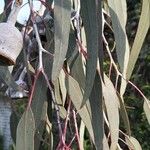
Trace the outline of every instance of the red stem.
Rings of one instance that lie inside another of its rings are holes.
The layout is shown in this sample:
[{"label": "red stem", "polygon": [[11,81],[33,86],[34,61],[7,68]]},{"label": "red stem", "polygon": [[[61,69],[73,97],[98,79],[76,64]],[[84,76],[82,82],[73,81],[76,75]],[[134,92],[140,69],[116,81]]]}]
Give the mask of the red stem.
[{"label": "red stem", "polygon": [[65,122],[65,125],[63,133],[63,136],[64,144],[66,139],[67,126],[69,118],[70,112],[71,100],[69,98],[69,102],[67,110],[67,114]]},{"label": "red stem", "polygon": [[75,111],[73,109],[72,113],[73,111],[73,116],[75,128],[76,136],[77,141],[78,145],[78,149],[81,150],[80,143],[80,137],[79,136],[77,124],[76,115]]},{"label": "red stem", "polygon": [[76,40],[78,45],[80,49],[81,54],[83,54],[84,58],[87,59],[88,59],[88,55],[86,51],[83,47],[81,42],[78,40]]},{"label": "red stem", "polygon": [[73,142],[76,137],[76,134],[72,139],[68,146],[69,148],[71,146]]},{"label": "red stem", "polygon": [[35,85],[38,78],[41,72],[41,70],[37,70],[37,72],[35,76],[35,77],[31,91],[31,94],[30,95],[28,104],[27,108],[28,110],[31,105],[32,100],[35,89]]},{"label": "red stem", "polygon": [[59,111],[59,107],[57,106],[53,92],[48,78],[44,71],[42,69],[42,72],[44,76],[47,83],[48,87],[51,92],[52,98],[54,102],[54,104],[56,111],[57,115],[57,119],[59,130],[59,135],[61,140],[62,135],[62,131],[60,119]]}]

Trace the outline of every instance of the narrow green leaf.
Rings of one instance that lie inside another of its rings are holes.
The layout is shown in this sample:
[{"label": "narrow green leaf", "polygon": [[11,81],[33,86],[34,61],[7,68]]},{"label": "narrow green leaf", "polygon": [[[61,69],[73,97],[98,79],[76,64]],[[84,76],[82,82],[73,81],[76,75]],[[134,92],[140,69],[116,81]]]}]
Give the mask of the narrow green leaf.
[{"label": "narrow green leaf", "polygon": [[110,150],[109,147],[107,139],[105,134],[104,136],[103,143],[104,147],[103,145],[104,149],[102,150]]},{"label": "narrow green leaf", "polygon": [[108,119],[110,127],[111,141],[111,150],[115,150],[117,147],[118,140],[119,134],[119,104],[118,104],[119,102],[118,97],[116,93],[116,91],[110,79],[104,74],[104,82],[106,83],[103,83],[103,92],[104,100],[106,108]]},{"label": "narrow green leaf", "polygon": [[122,78],[121,81],[120,92],[121,96],[123,95],[126,87],[126,81],[123,79],[124,77],[126,79],[127,68],[129,59],[129,45],[126,33],[126,29],[127,13],[127,7],[126,0],[108,0],[108,3],[111,16],[112,20],[113,27],[114,33],[115,38],[116,46],[117,57],[121,72],[122,72],[123,78]]},{"label": "narrow green leaf", "polygon": [[127,11],[126,0],[108,0],[108,3],[111,16],[112,20],[113,27],[115,38],[116,46],[117,56],[121,71],[123,74],[124,75],[126,74],[127,66],[129,58],[129,46],[127,37],[125,28],[126,24],[127,16]]},{"label": "narrow green leaf", "polygon": [[85,30],[87,46],[87,51],[88,57],[86,61],[86,77],[84,93],[82,105],[83,106],[88,98],[89,98],[90,94],[91,93],[94,82],[96,72],[97,62],[98,53],[99,45],[99,37],[98,39],[99,34],[97,10],[102,8],[99,6],[97,6],[97,2],[94,0],[81,0],[81,17],[82,17]]},{"label": "narrow green leaf", "polygon": [[120,113],[124,122],[125,128],[126,126],[127,133],[130,137],[131,135],[130,123],[129,120],[128,115],[126,110],[125,105],[123,98],[118,94],[120,93],[117,93],[118,98],[120,103]]},{"label": "narrow green leaf", "polygon": [[66,76],[66,82],[65,82],[67,90],[71,98],[73,103],[78,111],[79,110],[80,110],[81,105],[83,96],[81,89],[77,81],[70,76]]},{"label": "narrow green leaf", "polygon": [[59,82],[57,78],[56,81],[54,83],[54,91],[55,89],[54,93],[56,101],[58,105],[61,117],[65,119],[67,114],[66,109],[64,107],[63,102],[61,98],[60,91]]},{"label": "narrow green leaf", "polygon": [[34,137],[35,127],[35,123],[33,115],[31,108],[29,108],[29,109],[25,111],[22,117],[19,122],[17,129],[17,133],[16,146],[16,150],[22,150],[20,149],[27,150],[34,150]]},{"label": "narrow green leaf", "polygon": [[91,111],[91,118],[92,126],[94,134],[94,139],[95,145],[97,150],[102,150],[103,148],[103,139],[104,131],[103,127],[104,125],[103,120],[103,116],[102,99],[102,91],[101,82],[100,78],[98,74],[96,74],[95,80],[91,94],[89,99],[90,103]]},{"label": "narrow green leaf", "polygon": [[79,113],[79,114],[82,119],[88,130],[93,141],[94,141],[93,138],[94,139],[92,126],[91,121],[91,115],[87,108],[87,105],[84,105],[82,109],[80,109],[82,102],[83,97],[82,92],[79,85],[77,81],[75,80],[70,76],[66,76],[66,86],[68,93],[69,94],[72,101],[76,109]]},{"label": "narrow green leaf", "polygon": [[59,83],[58,79],[53,83],[54,85],[54,92],[55,98],[57,102],[57,104],[63,106],[63,101],[62,103],[60,92]]},{"label": "narrow green leaf", "polygon": [[50,122],[48,118],[47,117],[46,126],[46,136],[48,137],[49,141],[49,150],[53,150],[53,143],[54,145],[53,139],[52,126],[52,124]]},{"label": "narrow green leaf", "polygon": [[70,29],[70,25],[71,9],[71,1],[69,0],[55,0],[54,7],[54,25],[55,29],[54,38],[55,43],[54,60],[52,70],[52,81],[55,81],[59,75],[60,71],[62,68],[65,58],[67,52],[69,36]]},{"label": "narrow green leaf", "polygon": [[59,80],[60,89],[62,96],[62,100],[63,106],[64,106],[66,98],[67,92],[65,85],[65,74],[63,70],[62,69],[60,73]]},{"label": "narrow green leaf", "polygon": [[32,101],[31,106],[32,110],[34,115],[36,128],[38,128],[39,125],[41,121],[42,117],[43,106],[45,101],[47,100],[47,87],[46,85],[45,87],[46,83],[44,76],[41,74],[40,74],[35,85],[35,90],[34,92]]},{"label": "narrow green leaf", "polygon": [[144,0],[141,2],[143,2],[142,6],[142,10],[140,18],[138,27],[135,39],[131,50],[130,57],[128,65],[127,75],[127,79],[130,79],[132,73],[136,62],[140,52],[142,46],[146,35],[148,31],[150,24],[150,17],[146,17],[150,15],[150,1],[148,0]]},{"label": "narrow green leaf", "polygon": [[45,131],[44,128],[45,130],[45,126],[47,118],[47,114],[48,102],[46,101],[44,101],[44,104],[42,106],[41,117],[39,121],[38,126],[36,129],[34,137],[34,144],[35,148],[34,146],[35,149],[40,149],[40,146],[41,138],[43,135],[43,131]]},{"label": "narrow green leaf", "polygon": [[72,64],[71,73],[72,77],[78,82],[81,89],[83,90],[85,87],[85,74],[84,70],[85,64],[84,66],[82,55],[78,55],[78,56],[74,62],[73,66]]},{"label": "narrow green leaf", "polygon": [[[95,92],[95,89],[99,83],[99,82],[94,85],[94,89],[92,91],[92,97],[90,97],[90,101],[88,100],[84,106],[80,109],[82,103],[83,95],[80,87],[77,81],[72,78],[71,76],[67,76],[66,79],[66,87],[68,91],[68,95],[69,94],[72,101],[80,116],[89,132],[90,135],[93,141],[93,142],[98,150],[103,146],[101,145],[102,139],[102,135],[103,131],[102,124],[101,112],[101,108],[100,101],[101,103],[100,94],[101,96],[100,92],[98,93]],[[99,96],[96,95],[98,94]],[[99,133],[98,131],[99,129]]]},{"label": "narrow green leaf", "polygon": [[85,129],[85,125],[83,121],[81,120],[79,133],[80,141],[80,145],[82,150],[84,150],[84,139]]},{"label": "narrow green leaf", "polygon": [[144,102],[144,106],[143,106],[145,114],[146,114],[147,119],[150,125],[150,101],[149,100],[145,100]]},{"label": "narrow green leaf", "polygon": [[75,52],[73,51],[78,51],[76,47],[77,46],[76,42],[76,38],[75,33],[73,29],[71,29],[70,32],[69,37],[68,48],[66,56],[66,59],[70,59],[68,58],[72,57],[73,53]]},{"label": "narrow green leaf", "polygon": [[127,144],[129,145],[130,149],[137,150],[142,150],[140,143],[137,141],[138,140],[133,137],[128,137],[130,138],[126,138]]}]

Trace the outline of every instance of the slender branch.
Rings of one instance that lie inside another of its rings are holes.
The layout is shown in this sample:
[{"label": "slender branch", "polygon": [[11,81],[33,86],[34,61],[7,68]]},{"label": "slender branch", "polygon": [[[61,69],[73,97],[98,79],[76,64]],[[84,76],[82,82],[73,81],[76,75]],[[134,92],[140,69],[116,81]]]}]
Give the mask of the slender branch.
[{"label": "slender branch", "polygon": [[114,61],[114,59],[113,59],[111,54],[109,50],[108,44],[103,34],[103,38],[106,48],[107,51],[111,62],[114,67],[115,70],[117,74],[117,76],[121,76],[122,78],[123,79],[128,83],[134,87],[144,99],[148,104],[148,100],[141,90],[134,84],[130,81],[123,77],[123,76],[119,70],[118,70],[117,66]]},{"label": "slender branch", "polygon": [[37,71],[37,72],[34,79],[33,85],[31,89],[31,94],[30,95],[28,104],[27,109],[29,109],[31,105],[32,100],[35,89],[36,82],[41,72],[42,71]]},{"label": "slender branch", "polygon": [[37,27],[36,23],[34,21],[33,26],[33,27],[35,31],[36,39],[38,44],[39,50],[39,64],[38,68],[39,70],[43,68],[42,54],[43,52],[49,54],[50,56],[54,56],[52,54],[47,51],[43,48],[42,43],[40,39],[40,38]]},{"label": "slender branch", "polygon": [[76,134],[72,139],[68,145],[68,147],[72,147],[71,146],[76,137]]},{"label": "slender branch", "polygon": [[61,139],[63,131],[62,133],[62,129],[60,119],[59,108],[55,99],[55,97],[52,89],[47,76],[44,71],[42,71],[43,75],[44,75],[45,79],[47,82],[48,87],[51,93],[52,99],[54,103],[54,105],[57,115],[57,119],[59,130],[59,135],[60,139]]},{"label": "slender branch", "polygon": [[76,114],[74,110],[71,112],[73,112],[73,116],[75,128],[76,136],[78,145],[78,149],[81,150],[80,141],[79,133],[78,132],[78,126],[77,125]]},{"label": "slender branch", "polygon": [[64,144],[66,139],[67,126],[69,119],[70,112],[71,100],[69,98],[69,102],[67,110],[67,115],[65,121],[65,125],[63,133]]}]

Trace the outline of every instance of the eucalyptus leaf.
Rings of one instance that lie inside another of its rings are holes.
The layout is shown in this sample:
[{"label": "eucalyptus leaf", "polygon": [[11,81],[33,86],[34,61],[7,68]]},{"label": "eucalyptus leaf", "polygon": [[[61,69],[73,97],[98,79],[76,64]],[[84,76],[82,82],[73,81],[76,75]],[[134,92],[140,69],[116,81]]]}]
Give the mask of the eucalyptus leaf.
[{"label": "eucalyptus leaf", "polygon": [[120,93],[117,93],[118,98],[120,103],[120,114],[124,122],[124,124],[126,128],[128,135],[131,136],[131,131],[130,124],[127,112],[123,98],[118,94]]},{"label": "eucalyptus leaf", "polygon": [[74,30],[71,29],[70,32],[69,37],[68,48],[66,56],[66,59],[69,59],[72,55],[76,49],[76,45],[77,47],[76,43],[76,39],[75,35]]},{"label": "eucalyptus leaf", "polygon": [[110,13],[112,20],[112,22],[114,33],[115,38],[116,46],[117,57],[121,72],[123,76],[122,80],[121,81],[120,92],[121,96],[123,95],[126,87],[126,81],[123,79],[126,79],[127,69],[129,59],[129,55],[130,51],[129,50],[129,46],[128,39],[126,34],[126,30],[127,12],[127,7],[126,0],[108,0],[108,2]]},{"label": "eucalyptus leaf", "polygon": [[84,150],[84,139],[85,129],[85,125],[83,121],[81,120],[79,132],[80,142],[81,146],[80,144],[82,150],[83,148]]},{"label": "eucalyptus leaf", "polygon": [[54,91],[55,89],[54,93],[57,104],[59,108],[60,114],[63,119],[65,119],[67,114],[66,109],[64,107],[63,102],[61,98],[60,91],[59,82],[57,78],[56,81],[54,83]]},{"label": "eucalyptus leaf", "polygon": [[36,130],[35,135],[34,139],[35,137],[34,143],[35,141],[35,148],[38,149],[39,149],[40,143],[39,135],[42,135],[44,130],[45,122],[43,117],[44,117],[43,113],[47,110],[43,109],[45,104],[45,100],[46,102],[48,98],[47,95],[47,88],[46,84],[47,84],[44,77],[42,73],[41,72],[36,82],[34,91],[31,105],[32,110],[34,115],[35,120],[35,124]]},{"label": "eucalyptus leaf", "polygon": [[101,91],[100,84],[96,79],[95,82],[94,89],[92,90],[92,94],[90,98],[90,100],[86,101],[86,104],[80,109],[82,103],[83,95],[80,87],[77,81],[72,78],[71,76],[67,76],[66,79],[66,87],[68,91],[68,93],[74,105],[78,112],[86,127],[87,128],[90,135],[94,144],[95,144],[96,149],[100,150],[102,148],[102,144],[103,130],[103,123],[101,113],[102,109],[101,100],[101,92],[98,93],[95,92],[95,88],[96,90],[98,85],[99,90]]},{"label": "eucalyptus leaf", "polygon": [[140,52],[142,46],[146,35],[150,26],[150,17],[145,17],[150,15],[150,1],[148,0],[143,0],[142,9],[140,18],[137,31],[136,36],[134,40],[134,42],[131,50],[130,57],[128,65],[127,75],[127,79],[130,79],[132,73],[136,62]]},{"label": "eucalyptus leaf", "polygon": [[144,106],[143,106],[145,114],[146,114],[147,119],[150,125],[150,101],[149,100],[145,100],[144,102]]},{"label": "eucalyptus leaf", "polygon": [[54,56],[54,60],[52,70],[52,81],[55,81],[58,77],[61,69],[62,69],[64,61],[66,56],[68,45],[69,38],[70,26],[71,8],[71,1],[69,0],[55,0],[54,13],[54,25],[55,29],[54,36],[55,45]]},{"label": "eucalyptus leaf", "polygon": [[104,74],[104,82],[102,86],[103,86],[103,91],[104,101],[107,113],[109,123],[110,127],[109,126],[111,137],[111,150],[113,150],[117,148],[117,146],[119,135],[119,102],[118,97],[116,93],[116,91],[110,79]]},{"label": "eucalyptus leaf", "polygon": [[103,141],[104,149],[102,150],[110,150],[109,147],[108,142],[105,134],[104,137]]},{"label": "eucalyptus leaf", "polygon": [[97,10],[101,8],[97,5],[97,4],[96,0],[81,0],[81,17],[82,17],[85,30],[87,49],[87,53],[88,57],[86,61],[86,77],[84,93],[83,99],[82,106],[85,104],[86,100],[88,100],[91,93],[94,82],[96,72],[97,62],[98,53],[99,45],[99,34]]},{"label": "eucalyptus leaf", "polygon": [[91,113],[88,111],[87,106],[88,105],[86,105],[82,107],[84,108],[80,109],[82,103],[83,95],[79,85],[77,81],[70,76],[67,76],[66,79],[66,87],[69,95],[76,109],[79,113],[79,114],[87,128],[90,134],[90,135],[94,141],[93,129],[92,128],[91,117]]},{"label": "eucalyptus leaf", "polygon": [[85,66],[83,60],[82,55],[78,55],[78,56],[75,60],[71,68],[71,74],[74,79],[78,82],[81,89],[83,90],[85,87],[85,77],[86,79],[85,74],[84,68]]},{"label": "eucalyptus leaf", "polygon": [[103,143],[104,133],[103,128],[104,124],[103,119],[103,115],[102,98],[103,98],[102,95],[102,87],[100,78],[97,72],[95,79],[92,91],[89,99],[90,103],[91,111],[91,118],[92,126],[94,134],[94,138],[95,146],[97,150],[102,150],[103,148]]},{"label": "eucalyptus leaf", "polygon": [[116,45],[117,56],[121,71],[123,74],[124,75],[126,74],[127,66],[129,58],[129,45],[127,37],[125,28],[126,24],[127,16],[127,7],[126,0],[108,0],[108,2],[110,13],[112,20],[112,22],[114,33]]},{"label": "eucalyptus leaf", "polygon": [[128,137],[130,138],[126,138],[126,141],[130,148],[130,149],[137,150],[142,150],[140,143],[137,141],[138,140],[133,137]]},{"label": "eucalyptus leaf", "polygon": [[16,150],[22,150],[20,149],[27,150],[34,150],[34,139],[35,127],[35,123],[33,114],[31,108],[29,108],[29,109],[25,111],[20,120],[17,128],[17,133],[16,146]]},{"label": "eucalyptus leaf", "polygon": [[47,101],[47,87],[46,85],[45,87],[46,83],[44,76],[41,74],[40,74],[36,82],[33,96],[31,106],[35,119],[35,122],[36,128],[38,127],[40,123],[42,118],[43,106],[45,101]]},{"label": "eucalyptus leaf", "polygon": [[63,70],[62,69],[60,73],[59,80],[60,89],[62,96],[62,100],[63,106],[64,106],[66,98],[67,92],[67,90],[65,84],[65,76],[66,76]]}]

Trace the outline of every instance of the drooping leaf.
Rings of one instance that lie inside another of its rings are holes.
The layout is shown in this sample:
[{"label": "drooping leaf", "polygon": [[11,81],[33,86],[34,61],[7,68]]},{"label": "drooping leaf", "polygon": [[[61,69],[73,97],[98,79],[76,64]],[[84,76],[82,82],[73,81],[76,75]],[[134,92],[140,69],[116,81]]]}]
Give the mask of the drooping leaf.
[{"label": "drooping leaf", "polygon": [[110,150],[109,147],[108,142],[105,134],[104,137],[103,141],[104,149],[105,150]]},{"label": "drooping leaf", "polygon": [[69,59],[73,54],[76,49],[76,45],[77,47],[76,43],[76,39],[75,35],[74,30],[71,29],[70,32],[69,37],[68,48],[66,56],[66,59]]},{"label": "drooping leaf", "polygon": [[99,46],[99,42],[98,35],[99,37],[98,19],[98,12],[97,14],[98,9],[102,9],[101,8],[100,6],[97,6],[97,4],[96,0],[81,0],[81,17],[82,17],[85,30],[86,38],[87,49],[87,53],[88,57],[86,61],[86,77],[84,93],[82,105],[83,106],[88,98],[89,98],[90,94],[91,93],[94,82],[96,72],[97,62],[98,52]]},{"label": "drooping leaf", "polygon": [[108,2],[110,13],[112,20],[113,27],[115,39],[116,45],[117,56],[121,71],[124,75],[126,74],[127,66],[129,58],[129,46],[127,37],[125,28],[126,24],[127,16],[127,11],[126,0],[108,0]]},{"label": "drooping leaf", "polygon": [[54,92],[55,98],[57,102],[58,105],[62,105],[63,107],[63,103],[61,99],[60,91],[59,84],[58,80],[57,79],[54,83]]},{"label": "drooping leaf", "polygon": [[[69,94],[72,101],[79,114],[85,125],[88,130],[93,142],[98,150],[99,149],[100,149],[102,145],[99,147],[98,147],[102,141],[97,139],[101,139],[102,132],[103,129],[100,126],[102,125],[101,118],[100,114],[98,115],[94,114],[101,111],[101,105],[99,105],[101,99],[99,99],[100,97],[98,96],[97,98],[94,91],[92,98],[93,96],[97,99],[96,100],[93,98],[90,99],[94,101],[93,104],[88,100],[84,106],[80,109],[82,103],[83,95],[80,87],[77,81],[72,78],[71,76],[67,76],[66,79],[66,87],[68,91],[68,95]],[[97,124],[99,124],[100,125],[96,127],[98,127],[100,131],[99,131],[98,133],[96,129],[95,131],[96,125]],[[100,132],[101,132],[98,136],[97,134]],[[100,101],[97,103],[95,102]],[[96,107],[94,106],[97,105]],[[95,117],[93,116],[95,115]],[[94,109],[96,110],[93,110]]]},{"label": "drooping leaf", "polygon": [[71,9],[71,1],[69,0],[55,0],[54,13],[54,25],[55,29],[54,38],[55,44],[54,49],[55,47],[54,54],[54,60],[52,70],[52,81],[55,81],[59,75],[60,71],[62,68],[65,58],[67,52],[69,36],[70,29],[70,25]]},{"label": "drooping leaf", "polygon": [[103,115],[102,98],[103,98],[102,95],[102,90],[101,81],[99,76],[97,72],[95,79],[92,91],[89,99],[90,103],[91,111],[91,118],[92,126],[94,133],[94,139],[95,145],[97,150],[102,150],[103,148],[103,144],[102,144],[103,142],[104,132],[103,125],[104,127],[103,119]]},{"label": "drooping leaf", "polygon": [[65,74],[63,70],[62,69],[60,73],[59,80],[60,89],[62,96],[62,100],[63,106],[64,106],[66,98],[67,92],[65,85]]},{"label": "drooping leaf", "polygon": [[145,114],[146,114],[147,119],[150,125],[150,101],[149,100],[145,100],[144,102],[144,106],[143,106]]},{"label": "drooping leaf", "polygon": [[78,55],[78,56],[75,60],[71,68],[71,74],[74,79],[78,82],[81,89],[83,90],[85,87],[85,76],[84,67],[85,67],[83,62],[82,55]]},{"label": "drooping leaf", "polygon": [[124,122],[125,128],[126,126],[127,133],[130,137],[131,136],[131,132],[129,119],[128,116],[125,106],[125,104],[122,98],[119,94],[118,92],[117,94],[120,104],[120,113]]},{"label": "drooping leaf", "polygon": [[83,95],[81,90],[77,81],[75,80],[70,76],[66,76],[66,87],[69,95],[77,111],[79,111],[80,117],[81,117],[89,132],[91,137],[93,138],[91,139],[94,139],[92,126],[91,121],[91,115],[88,110],[87,107],[88,106],[82,106],[84,107],[80,110],[81,105],[82,103]]},{"label": "drooping leaf", "polygon": [[61,117],[65,119],[67,114],[66,109],[64,107],[63,102],[61,98],[59,84],[58,79],[56,79],[56,81],[54,83],[54,91],[55,89],[54,93],[57,104],[59,108],[60,114]]},{"label": "drooping leaf", "polygon": [[34,116],[35,122],[36,131],[35,134],[35,141],[34,139],[35,144],[35,148],[38,149],[39,149],[40,144],[40,140],[38,136],[38,135],[42,135],[44,130],[45,122],[43,122],[43,110],[46,111],[43,109],[45,101],[47,101],[47,88],[45,79],[43,75],[41,74],[40,74],[36,82],[33,96],[31,106]]},{"label": "drooping leaf", "polygon": [[42,107],[41,117],[41,121],[40,119],[39,124],[37,128],[36,129],[34,137],[34,143],[35,147],[33,148],[37,149],[40,149],[41,144],[40,146],[41,139],[43,136],[43,131],[44,131],[47,119],[47,114],[48,102],[46,101],[44,101],[44,103]]},{"label": "drooping leaf", "polygon": [[52,125],[49,120],[47,116],[46,127],[46,135],[49,141],[49,149],[52,150],[53,148],[53,136],[52,129]]},{"label": "drooping leaf", "polygon": [[130,138],[126,138],[126,141],[129,146],[130,149],[137,150],[142,150],[140,143],[137,141],[138,140],[133,137],[128,137]]},{"label": "drooping leaf", "polygon": [[25,111],[20,120],[17,128],[17,133],[16,146],[16,150],[22,150],[20,149],[29,150],[34,150],[34,140],[35,124],[34,117],[32,111],[30,107],[29,109]]},{"label": "drooping leaf", "polygon": [[45,87],[46,83],[44,76],[41,74],[40,74],[35,85],[34,93],[33,96],[31,105],[32,111],[34,115],[36,128],[38,127],[42,118],[41,119],[42,115],[43,107],[44,103],[47,99],[47,87],[46,85]]},{"label": "drooping leaf", "polygon": [[68,90],[68,93],[70,96],[74,105],[77,110],[80,110],[81,105],[83,96],[81,89],[77,81],[70,76],[66,76],[66,81],[65,81],[67,92]]},{"label": "drooping leaf", "polygon": [[43,64],[44,70],[47,75],[49,79],[50,81],[51,79],[52,69],[53,57],[48,56],[50,55],[44,54],[43,55]]},{"label": "drooping leaf", "polygon": [[146,17],[150,15],[150,1],[148,0],[144,0],[141,2],[143,2],[142,6],[142,10],[140,18],[138,27],[135,39],[134,38],[134,42],[131,50],[128,66],[127,73],[127,79],[130,79],[132,73],[136,62],[140,52],[142,46],[146,35],[148,31],[150,24],[150,17]]},{"label": "drooping leaf", "polygon": [[42,107],[41,118],[41,120],[46,121],[47,119],[47,114],[48,102],[46,101],[44,101],[44,103]]},{"label": "drooping leaf", "polygon": [[117,148],[118,139],[119,135],[119,103],[118,105],[119,101],[116,93],[116,91],[110,79],[104,74],[104,82],[106,83],[103,83],[103,91],[104,101],[107,113],[109,123],[110,127],[111,141],[111,150],[113,150]]},{"label": "drooping leaf", "polygon": [[81,146],[80,144],[82,150],[83,148],[84,150],[84,137],[85,129],[85,125],[83,121],[81,120],[79,132],[80,142]]},{"label": "drooping leaf", "polygon": [[121,96],[123,95],[126,87],[126,81],[123,79],[124,77],[126,80],[127,67],[129,59],[129,45],[126,33],[126,29],[127,13],[127,7],[126,0],[121,0],[123,1],[117,0],[108,0],[109,9],[112,20],[112,22],[114,33],[115,38],[116,46],[117,57],[121,72],[123,76],[123,77],[121,80],[120,92]]},{"label": "drooping leaf", "polygon": [[[121,1],[115,0],[109,0],[108,3],[111,16],[112,20],[113,27],[115,39],[116,45],[116,49],[118,62],[122,73],[123,73],[123,77],[126,78],[126,74],[128,61],[129,57],[129,46],[126,34],[125,28],[127,17],[126,2],[125,0]],[[122,94],[123,89],[126,85],[126,84],[124,80],[122,80],[121,87],[120,86],[121,96]]]}]

